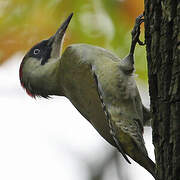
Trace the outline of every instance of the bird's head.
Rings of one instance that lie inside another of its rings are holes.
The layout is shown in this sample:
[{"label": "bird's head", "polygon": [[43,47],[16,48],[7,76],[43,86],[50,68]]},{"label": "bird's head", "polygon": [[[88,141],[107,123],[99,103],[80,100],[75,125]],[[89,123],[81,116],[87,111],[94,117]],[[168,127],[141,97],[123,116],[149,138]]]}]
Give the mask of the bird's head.
[{"label": "bird's head", "polygon": [[[44,97],[48,97],[49,92],[48,91],[55,87],[47,87],[49,84],[45,82],[52,80],[55,67],[55,63],[52,62],[55,62],[60,57],[61,45],[62,45],[64,36],[69,23],[73,15],[73,13],[72,12],[69,16],[60,27],[55,34],[48,39],[42,41],[31,48],[24,57],[22,61],[20,66],[19,73],[20,82],[22,86],[31,97],[41,96]],[[52,83],[50,86],[54,86]],[[46,88],[43,87],[46,86]]]}]

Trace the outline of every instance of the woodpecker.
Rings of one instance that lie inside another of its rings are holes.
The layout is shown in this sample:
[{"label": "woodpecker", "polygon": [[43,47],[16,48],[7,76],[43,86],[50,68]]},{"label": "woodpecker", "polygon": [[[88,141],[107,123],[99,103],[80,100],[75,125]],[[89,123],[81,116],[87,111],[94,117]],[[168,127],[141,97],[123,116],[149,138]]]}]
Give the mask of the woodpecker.
[{"label": "woodpecker", "polygon": [[128,156],[130,157],[148,171],[155,177],[155,164],[148,156],[148,155],[143,138],[143,126],[147,123],[151,116],[149,110],[144,107],[133,75],[134,69],[134,52],[137,42],[141,45],[144,44],[139,40],[140,30],[140,25],[144,20],[142,15],[136,18],[135,24],[132,33],[132,40],[129,54],[122,60],[117,56],[111,52],[103,48],[85,44],[76,44],[68,46],[62,55],[60,55],[64,36],[69,23],[73,15],[73,12],[64,22],[53,36],[46,40],[42,41],[31,48],[24,57],[20,66],[19,73],[20,81],[22,86],[31,97],[42,97],[47,98],[52,95],[63,96],[67,97],[79,112],[86,118],[105,140],[118,149],[127,161],[130,163]]}]

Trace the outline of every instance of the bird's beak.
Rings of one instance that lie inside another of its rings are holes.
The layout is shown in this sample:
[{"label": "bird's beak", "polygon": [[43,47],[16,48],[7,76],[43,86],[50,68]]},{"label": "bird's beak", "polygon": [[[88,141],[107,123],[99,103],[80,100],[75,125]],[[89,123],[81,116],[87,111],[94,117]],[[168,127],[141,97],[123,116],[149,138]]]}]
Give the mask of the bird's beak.
[{"label": "bird's beak", "polygon": [[67,28],[73,15],[73,13],[71,13],[68,17],[63,23],[57,31],[53,36],[49,38],[49,44],[52,48],[51,53],[51,58],[58,58],[60,55],[61,46],[63,42],[63,38],[65,34]]}]

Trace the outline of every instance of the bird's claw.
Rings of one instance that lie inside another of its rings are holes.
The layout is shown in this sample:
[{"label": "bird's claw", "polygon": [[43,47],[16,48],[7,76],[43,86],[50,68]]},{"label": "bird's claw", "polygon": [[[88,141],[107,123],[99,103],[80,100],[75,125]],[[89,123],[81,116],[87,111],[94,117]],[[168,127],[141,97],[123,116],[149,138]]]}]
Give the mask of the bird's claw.
[{"label": "bird's claw", "polygon": [[144,17],[143,19],[144,15],[145,14],[142,14],[140,15],[136,18],[134,27],[131,33],[132,37],[132,42],[136,44],[138,41],[138,44],[142,46],[146,44],[144,43],[139,39],[140,34],[141,30],[140,32],[140,26],[144,21]]},{"label": "bird's claw", "polygon": [[145,44],[145,42],[142,42],[139,38],[138,41],[137,41],[139,45],[144,46]]}]

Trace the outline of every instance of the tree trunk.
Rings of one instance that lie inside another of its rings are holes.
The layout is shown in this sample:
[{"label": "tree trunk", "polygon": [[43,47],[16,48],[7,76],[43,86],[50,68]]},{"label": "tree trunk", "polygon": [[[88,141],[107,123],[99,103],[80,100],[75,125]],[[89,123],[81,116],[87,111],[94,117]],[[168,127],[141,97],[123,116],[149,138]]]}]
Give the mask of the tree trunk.
[{"label": "tree trunk", "polygon": [[151,103],[151,109],[153,116],[152,129],[153,127],[153,143],[155,147],[155,153],[157,168],[157,173],[160,180],[180,180],[180,0],[145,0],[145,33],[147,56],[148,66],[149,88]]}]

